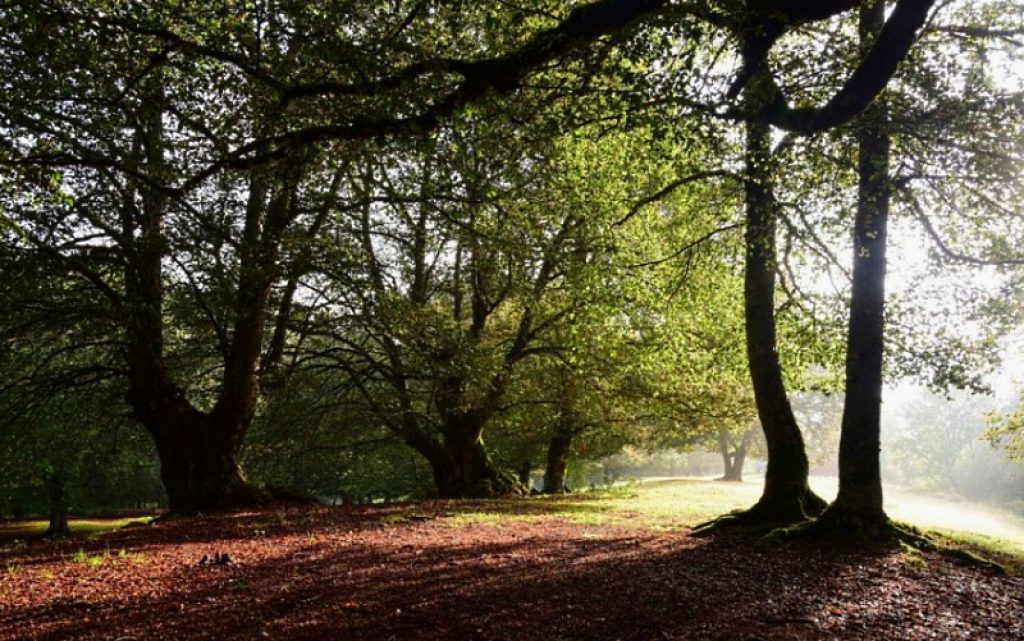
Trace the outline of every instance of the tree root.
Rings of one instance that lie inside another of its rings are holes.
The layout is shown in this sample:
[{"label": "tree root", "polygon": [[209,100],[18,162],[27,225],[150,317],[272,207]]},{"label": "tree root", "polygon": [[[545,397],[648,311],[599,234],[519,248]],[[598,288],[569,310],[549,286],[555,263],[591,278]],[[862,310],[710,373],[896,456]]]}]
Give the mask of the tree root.
[{"label": "tree root", "polygon": [[968,566],[982,569],[1003,575],[1007,574],[1006,568],[1000,564],[970,551],[942,544],[912,526],[892,521],[887,518],[864,520],[827,511],[819,518],[772,530],[761,540],[767,544],[777,544],[809,539],[829,541],[841,545],[876,551],[897,548],[913,553],[934,553]]},{"label": "tree root", "polygon": [[998,562],[988,559],[968,550],[956,548],[945,548],[940,550],[941,554],[970,567],[976,567],[990,571],[1004,576],[1009,574],[1007,568]]},{"label": "tree root", "polygon": [[758,534],[764,533],[795,524],[803,523],[823,512],[826,502],[808,489],[800,500],[788,501],[768,501],[763,498],[749,509],[733,511],[697,525],[691,530],[690,535],[698,537],[708,536],[724,528],[743,528]]},{"label": "tree root", "polygon": [[737,510],[698,524],[691,529],[690,536],[699,537],[709,536],[724,529],[735,528],[741,528],[753,530],[762,530],[766,531],[785,524],[781,523],[769,523],[756,516],[752,508],[747,510]]}]

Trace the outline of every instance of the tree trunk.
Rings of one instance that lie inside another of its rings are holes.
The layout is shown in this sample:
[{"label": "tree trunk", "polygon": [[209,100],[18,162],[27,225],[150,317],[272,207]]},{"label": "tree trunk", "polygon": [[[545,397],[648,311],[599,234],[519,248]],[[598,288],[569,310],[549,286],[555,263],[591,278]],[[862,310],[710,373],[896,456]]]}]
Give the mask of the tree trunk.
[{"label": "tree trunk", "polygon": [[753,436],[753,427],[742,433],[740,442],[734,445],[729,438],[728,430],[720,430],[718,439],[720,452],[723,458],[724,472],[720,480],[742,482],[742,474],[746,456]]},{"label": "tree trunk", "polygon": [[[172,381],[164,359],[164,302],[163,259],[167,244],[163,229],[166,195],[148,185],[139,186],[143,206],[138,208],[133,194],[124,200],[122,220],[124,236],[133,240],[131,259],[125,266],[125,320],[128,338],[126,357],[129,387],[126,397],[135,417],[154,439],[161,466],[160,476],[166,490],[170,511],[177,513],[234,506],[253,502],[260,494],[244,480],[237,464],[241,443],[253,415],[258,387],[256,373],[267,294],[277,256],[269,251],[257,256],[243,246],[236,307],[236,323],[226,359],[220,397],[211,413],[200,412],[189,403],[181,389]],[[156,177],[167,171],[162,153],[164,136],[161,111],[156,107],[147,111],[146,122],[139,132],[146,151],[145,167]],[[250,219],[262,210],[263,185],[257,178],[250,187],[246,232],[249,236],[254,225]],[[261,280],[253,278],[254,262],[262,265]],[[279,210],[286,205],[281,196],[277,200]]]},{"label": "tree trunk", "polygon": [[730,440],[728,431],[724,430],[720,430],[718,439],[720,452],[722,456],[724,469],[723,474],[720,480],[725,481],[729,481],[742,482],[742,474],[746,453],[749,446],[750,436],[750,432],[745,432],[740,443],[734,447]]},{"label": "tree trunk", "polygon": [[67,480],[67,475],[64,469],[59,468],[52,473],[45,475],[44,484],[48,495],[49,509],[49,523],[48,528],[44,536],[48,538],[61,538],[70,536],[68,513],[69,509],[66,492]]},{"label": "tree trunk", "polygon": [[544,479],[543,490],[544,494],[554,494],[566,492],[565,482],[567,473],[568,459],[573,437],[572,433],[563,432],[553,436],[549,443]]},{"label": "tree trunk", "polygon": [[[810,490],[808,483],[809,466],[802,437],[787,396],[777,350],[775,311],[776,264],[776,201],[771,187],[770,128],[764,121],[752,120],[747,122],[745,195],[747,224],[746,234],[745,305],[745,323],[748,359],[757,409],[767,443],[768,461],[762,498],[750,511],[750,518],[768,521],[795,522],[820,513],[826,503]],[[754,83],[749,89],[757,92],[760,83]]]},{"label": "tree trunk", "polygon": [[743,472],[745,461],[746,451],[746,447],[742,447],[735,452],[733,462],[733,468],[729,479],[730,481],[741,482],[743,481]]},{"label": "tree trunk", "polygon": [[163,358],[163,298],[162,255],[165,244],[161,227],[162,204],[150,194],[141,215],[128,204],[143,232],[139,235],[137,256],[126,272],[126,290],[129,348],[126,355],[130,388],[126,398],[138,420],[154,438],[161,466],[160,474],[172,513],[184,513],[249,505],[269,497],[248,483],[241,473],[238,460],[243,440],[255,414],[259,392],[259,366],[270,291],[278,269],[280,237],[290,218],[296,179],[288,170],[267,206],[266,197],[271,191],[267,178],[257,175],[251,180],[240,252],[238,282],[233,303],[234,323],[229,339],[223,339],[224,365],[219,397],[212,410],[203,413],[194,407],[171,378]]},{"label": "tree trunk", "polygon": [[169,508],[172,513],[185,513],[241,506],[258,502],[267,498],[265,494],[247,482],[242,474],[238,461],[243,437],[249,425],[239,420],[232,421],[214,414],[208,415],[188,407],[180,407],[177,411],[168,413],[169,420],[156,421],[152,430],[160,462],[160,476],[167,494]]},{"label": "tree trunk", "polygon": [[487,453],[481,435],[481,430],[447,431],[442,443],[436,444],[424,453],[431,466],[436,489],[439,497],[448,499],[461,498],[486,498],[521,493],[522,488],[514,476],[499,469]]},{"label": "tree trunk", "polygon": [[[854,231],[854,261],[846,363],[846,389],[839,454],[839,493],[823,518],[839,520],[861,528],[869,528],[889,522],[884,511],[879,459],[883,353],[887,226],[889,207],[888,175],[889,171],[890,143],[886,128],[888,113],[886,104],[880,100],[865,113],[858,134],[858,201]],[[878,1],[862,8],[860,22],[862,42],[868,41],[881,30],[884,19],[884,2]]]},{"label": "tree trunk", "polygon": [[531,461],[527,460],[522,463],[518,471],[518,481],[528,492],[532,487],[532,478],[531,480],[533,465]]}]

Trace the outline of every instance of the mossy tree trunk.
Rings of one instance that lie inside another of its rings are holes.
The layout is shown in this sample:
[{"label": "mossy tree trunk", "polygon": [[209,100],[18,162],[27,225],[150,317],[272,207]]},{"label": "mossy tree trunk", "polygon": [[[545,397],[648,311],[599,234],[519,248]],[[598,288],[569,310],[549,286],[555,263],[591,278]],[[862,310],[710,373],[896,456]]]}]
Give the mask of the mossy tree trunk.
[{"label": "mossy tree trunk", "polygon": [[424,454],[430,464],[437,493],[440,498],[487,498],[522,493],[522,486],[513,475],[500,469],[489,455],[482,439],[482,429],[462,429],[445,432],[442,442],[433,444]]},{"label": "mossy tree trunk", "polygon": [[265,494],[247,482],[242,473],[239,463],[239,453],[250,421],[236,417],[232,419],[200,412],[185,403],[176,407],[168,405],[169,410],[161,417],[146,422],[154,439],[160,462],[160,477],[168,496],[169,508],[172,513],[190,513],[198,511],[229,508],[256,503],[267,498]]}]

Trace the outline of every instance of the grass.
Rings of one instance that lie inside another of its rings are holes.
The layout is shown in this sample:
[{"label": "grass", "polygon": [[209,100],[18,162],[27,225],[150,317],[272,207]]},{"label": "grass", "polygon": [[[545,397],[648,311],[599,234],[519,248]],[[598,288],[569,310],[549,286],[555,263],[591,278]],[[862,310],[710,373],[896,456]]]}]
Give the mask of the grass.
[{"label": "grass", "polygon": [[108,564],[119,563],[130,563],[138,565],[145,562],[145,555],[141,553],[130,552],[123,548],[115,554],[112,554],[108,544],[104,551],[93,554],[88,554],[83,549],[79,549],[72,557],[72,562],[89,567],[91,569],[96,569]]},{"label": "grass", "polygon": [[[560,496],[532,497],[525,499],[469,501],[453,503],[439,523],[448,527],[460,527],[475,524],[498,527],[504,523],[555,518],[567,520],[589,527],[639,524],[654,531],[675,531],[685,529],[725,513],[753,505],[761,494],[761,481],[750,481],[739,483],[697,479],[674,479],[652,479],[613,488]],[[939,545],[993,559],[1015,574],[1024,574],[1024,523],[1010,514],[993,509],[907,494],[895,489],[887,492],[887,506],[892,517],[917,527],[924,533],[936,539]],[[828,479],[813,479],[817,492],[826,497],[831,496]],[[402,512],[383,516],[381,521],[398,524],[407,517]]]},{"label": "grass", "polygon": [[518,514],[503,510],[490,511],[486,510],[469,510],[452,512],[439,521],[443,526],[455,528],[476,524],[499,528],[503,523],[516,522],[533,522],[545,517],[541,515],[529,514]]},{"label": "grass", "polygon": [[72,558],[73,563],[84,565],[92,569],[98,568],[102,566],[110,560],[110,552],[108,547],[104,552],[91,555],[86,553],[83,549],[79,549]]},{"label": "grass", "polygon": [[[69,523],[72,538],[88,539],[96,537],[107,532],[128,526],[149,524],[154,517],[128,517],[126,518],[94,519],[72,519]],[[18,540],[22,541],[39,538],[45,534],[48,524],[47,520],[23,520],[19,521],[0,522],[0,545]]]},{"label": "grass", "polygon": [[558,496],[539,496],[522,499],[479,501],[477,506],[468,502],[460,503],[454,513],[444,520],[453,528],[463,524],[478,523],[500,526],[501,522],[557,518],[588,526],[641,524],[657,531],[668,531],[684,529],[728,511],[748,506],[757,500],[761,486],[754,484],[721,483],[691,479],[656,479],[609,488]]},{"label": "grass", "polygon": [[1024,575],[1024,540],[1001,538],[970,532],[942,529],[927,532],[941,544],[956,549],[979,555],[984,558],[990,559],[1000,564],[1011,574],[1018,576]]}]

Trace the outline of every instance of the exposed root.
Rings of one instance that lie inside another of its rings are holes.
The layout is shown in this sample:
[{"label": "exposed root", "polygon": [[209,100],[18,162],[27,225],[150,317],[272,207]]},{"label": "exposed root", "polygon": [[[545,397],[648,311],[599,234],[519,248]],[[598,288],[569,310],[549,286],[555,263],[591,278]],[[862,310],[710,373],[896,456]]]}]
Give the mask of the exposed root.
[{"label": "exposed root", "polygon": [[804,539],[822,540],[868,550],[879,550],[899,548],[912,553],[935,553],[959,563],[1004,575],[1008,573],[1004,566],[970,551],[941,544],[912,526],[892,521],[885,517],[870,519],[857,518],[834,511],[826,511],[820,518],[772,530],[762,540],[769,545]]},{"label": "exposed root", "polygon": [[804,539],[827,540],[864,549],[875,549],[896,546],[903,544],[919,550],[930,551],[934,549],[934,545],[927,539],[912,529],[897,525],[883,515],[878,518],[867,519],[851,516],[835,510],[828,510],[817,518],[771,531],[764,539],[766,543],[781,543]]},{"label": "exposed root", "polygon": [[971,567],[976,567],[990,571],[1000,575],[1008,575],[1009,573],[1006,567],[995,561],[988,559],[968,550],[956,548],[944,548],[940,550],[943,555]]},{"label": "exposed root", "polygon": [[690,530],[690,535],[695,537],[706,536],[711,534],[719,529],[732,526],[738,526],[742,525],[743,516],[747,512],[742,510],[737,510],[697,524]]},{"label": "exposed root", "polygon": [[699,524],[692,529],[690,535],[699,537],[710,535],[723,528],[732,528],[736,527],[748,529],[755,533],[763,533],[794,524],[802,523],[819,514],[824,510],[826,502],[808,489],[800,499],[783,501],[762,499],[749,509],[734,511]]},{"label": "exposed root", "polygon": [[725,514],[697,525],[691,530],[690,535],[697,537],[709,536],[720,530],[730,528],[744,528],[756,534],[763,533],[798,522],[790,517],[784,517],[759,508],[755,506],[746,510],[739,510]]}]

